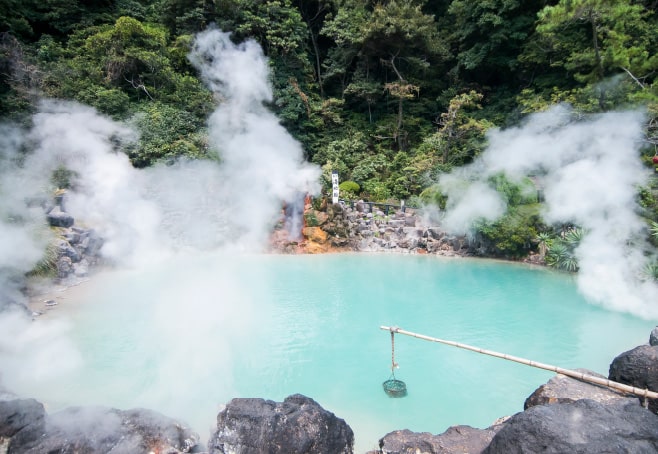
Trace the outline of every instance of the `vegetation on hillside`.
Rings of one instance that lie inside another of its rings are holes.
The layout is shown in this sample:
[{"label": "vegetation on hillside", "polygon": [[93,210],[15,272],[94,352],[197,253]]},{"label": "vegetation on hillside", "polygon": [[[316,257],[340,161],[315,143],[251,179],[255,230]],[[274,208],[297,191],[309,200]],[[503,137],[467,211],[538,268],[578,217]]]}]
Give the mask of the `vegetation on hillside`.
[{"label": "vegetation on hillside", "polygon": [[[445,197],[435,185],[438,175],[472,162],[485,149],[487,129],[515,125],[523,116],[559,102],[568,102],[580,113],[595,113],[640,106],[648,112],[643,155],[648,167],[658,145],[658,13],[655,2],[623,0],[490,0],[475,2],[459,0],[177,0],[26,1],[0,0],[0,116],[9,121],[26,121],[40,97],[77,100],[115,119],[129,122],[142,132],[139,143],[125,152],[138,168],[181,157],[209,158],[205,123],[216,102],[186,58],[195,34],[213,24],[232,33],[235,40],[255,39],[269,58],[275,97],[271,107],[286,128],[303,144],[308,160],[322,167],[328,185],[330,172],[339,171],[347,194],[376,201],[405,199],[408,205],[430,200],[445,204]],[[541,223],[536,201],[514,200],[504,218],[494,223],[482,223],[475,227],[489,254],[518,258],[531,249],[549,247],[546,259],[567,269],[578,269],[568,258],[573,231],[559,233]],[[648,222],[658,221],[655,183],[637,190]]]}]

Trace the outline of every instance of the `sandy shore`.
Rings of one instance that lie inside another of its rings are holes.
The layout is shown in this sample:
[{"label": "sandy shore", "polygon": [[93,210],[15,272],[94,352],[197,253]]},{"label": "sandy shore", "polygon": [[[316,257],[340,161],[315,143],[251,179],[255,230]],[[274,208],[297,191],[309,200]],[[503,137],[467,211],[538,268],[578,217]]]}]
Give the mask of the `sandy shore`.
[{"label": "sandy shore", "polygon": [[91,286],[92,277],[87,277],[65,284],[61,284],[55,283],[51,280],[41,279],[36,279],[28,281],[27,302],[27,306],[30,312],[37,318],[46,317],[50,317],[55,314],[64,315],[72,312],[79,303],[85,299]]}]

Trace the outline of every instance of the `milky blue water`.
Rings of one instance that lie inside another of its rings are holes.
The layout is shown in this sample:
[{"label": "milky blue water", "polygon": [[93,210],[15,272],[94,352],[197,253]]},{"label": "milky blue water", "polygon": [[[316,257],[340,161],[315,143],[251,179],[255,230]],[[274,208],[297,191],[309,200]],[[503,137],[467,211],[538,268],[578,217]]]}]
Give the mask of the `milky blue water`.
[{"label": "milky blue water", "polygon": [[568,368],[584,367],[605,375],[614,356],[645,342],[656,323],[600,308],[583,300],[571,276],[537,268],[485,260],[378,254],[302,256],[257,255],[233,256],[211,254],[177,259],[146,269],[100,275],[74,314],[74,338],[84,360],[84,367],[68,385],[59,386],[54,400],[60,404],[91,403],[130,408],[145,405],[186,421],[206,439],[220,407],[234,397],[260,397],[279,401],[292,393],[303,393],[347,421],[356,433],[356,453],[375,448],[379,438],[396,428],[441,433],[451,425],[464,424],[484,428],[500,417],[522,411],[525,398],[554,375],[549,372],[456,348],[400,335],[396,336],[396,377],[406,382],[409,396],[399,399],[387,397],[381,383],[390,376],[391,356],[390,333],[380,330],[380,325],[396,325],[403,329]]}]

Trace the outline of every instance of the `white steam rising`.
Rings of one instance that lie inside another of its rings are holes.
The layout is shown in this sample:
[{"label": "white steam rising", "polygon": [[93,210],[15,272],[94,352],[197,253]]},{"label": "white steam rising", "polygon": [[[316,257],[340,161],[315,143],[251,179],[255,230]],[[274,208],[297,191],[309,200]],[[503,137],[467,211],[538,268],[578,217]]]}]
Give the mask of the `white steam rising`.
[{"label": "white steam rising", "polygon": [[522,127],[491,131],[488,137],[490,146],[474,164],[440,181],[447,188],[456,187],[454,180],[460,181],[460,193],[473,195],[455,199],[449,204],[445,220],[447,229],[464,232],[466,227],[479,218],[491,219],[504,214],[504,204],[486,184],[488,177],[501,173],[518,182],[528,175],[538,175],[544,188],[546,207],[543,219],[550,223],[572,223],[584,227],[586,234],[576,252],[580,268],[577,279],[580,291],[589,299],[612,309],[629,312],[647,318],[658,318],[658,291],[655,284],[638,280],[645,264],[643,236],[645,225],[639,217],[636,196],[638,187],[646,182],[648,174],[637,154],[642,137],[643,115],[637,112],[611,113],[596,116],[584,121],[574,122],[572,112],[566,106],[557,106],[547,112],[532,115]]},{"label": "white steam rising", "polygon": [[[49,100],[42,102],[27,131],[12,125],[1,126],[0,148],[0,308],[8,301],[22,302],[20,277],[37,263],[53,234],[46,225],[44,205],[52,204],[54,189],[52,174],[62,167],[72,172],[72,187],[67,192],[64,209],[75,218],[77,226],[93,228],[105,241],[100,253],[109,261],[138,270],[155,269],[163,260],[180,260],[180,252],[233,251],[260,251],[267,243],[271,229],[278,220],[283,204],[295,201],[300,194],[318,192],[320,169],[305,162],[301,146],[289,135],[263,103],[271,100],[268,65],[260,49],[252,40],[240,45],[231,44],[228,35],[214,29],[198,36],[191,59],[222,102],[208,124],[212,147],[218,151],[219,162],[183,161],[142,170],[134,169],[120,148],[138,138],[136,132],[97,113],[94,109],[74,103]],[[56,357],[62,374],[77,366],[81,356],[66,338],[67,325],[54,325],[46,320],[36,323],[14,313],[0,319],[0,379],[10,389],[20,392],[31,390],[30,371],[40,372],[31,377],[48,383],[41,371],[55,371],[51,363]],[[162,299],[169,315],[153,319],[149,332],[159,334],[176,330],[190,313],[186,297],[191,295],[197,303],[192,308],[196,337],[189,334],[182,340],[175,335],[163,341],[163,347],[182,356],[196,348],[193,341],[207,331],[217,329],[217,319],[229,325],[238,319],[230,301],[239,301],[240,314],[248,312],[249,301],[240,301],[239,293],[230,283],[235,276],[230,271],[212,287],[177,281],[192,272],[185,270],[170,280],[167,295],[134,295],[134,299]],[[187,364],[188,374],[202,376],[204,364]],[[153,394],[166,393],[172,383],[159,383]],[[209,264],[211,274],[221,264]],[[227,329],[227,339],[233,334]],[[16,330],[25,334],[17,337]]]},{"label": "white steam rising", "polygon": [[262,104],[273,99],[268,77],[267,63],[258,44],[251,40],[236,46],[230,40],[230,35],[215,29],[211,29],[197,36],[191,60],[199,69],[207,82],[224,101],[210,118],[212,142],[220,152],[222,163],[222,181],[231,191],[225,194],[227,207],[242,213],[243,217],[234,217],[235,224],[240,231],[252,231],[247,237],[251,242],[251,236],[262,237],[265,231],[252,230],[255,225],[268,230],[267,221],[272,219],[280,209],[275,200],[293,202],[300,194],[319,192],[319,169],[304,162],[303,151],[299,143],[294,140],[280,124],[277,118]]}]

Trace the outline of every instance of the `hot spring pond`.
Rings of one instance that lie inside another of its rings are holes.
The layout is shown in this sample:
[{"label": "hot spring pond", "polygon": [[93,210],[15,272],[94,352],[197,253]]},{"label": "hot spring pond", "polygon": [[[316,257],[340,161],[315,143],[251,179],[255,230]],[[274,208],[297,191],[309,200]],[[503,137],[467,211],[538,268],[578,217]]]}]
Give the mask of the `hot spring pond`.
[{"label": "hot spring pond", "polygon": [[138,270],[105,273],[95,277],[78,302],[68,301],[59,317],[71,318],[70,335],[82,359],[82,365],[71,374],[31,390],[32,395],[48,403],[51,410],[67,405],[106,405],[120,408],[149,407],[186,422],[206,440],[222,405],[234,397],[261,397],[278,401],[293,393],[303,393],[347,421],[356,434],[356,453],[375,448],[380,437],[397,428],[440,433],[458,423],[484,428],[499,417],[522,411],[525,398],[554,374],[460,349],[400,335],[396,336],[397,378],[406,381],[408,396],[394,399],[383,393],[382,382],[390,376],[391,356],[390,333],[380,330],[380,325],[393,326],[435,337],[456,341],[567,368],[587,368],[606,375],[613,357],[646,341],[656,323],[588,304],[579,294],[572,277],[542,269],[485,260],[378,254],[304,256],[208,254],[176,258],[166,263]]}]

